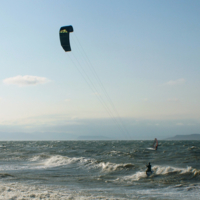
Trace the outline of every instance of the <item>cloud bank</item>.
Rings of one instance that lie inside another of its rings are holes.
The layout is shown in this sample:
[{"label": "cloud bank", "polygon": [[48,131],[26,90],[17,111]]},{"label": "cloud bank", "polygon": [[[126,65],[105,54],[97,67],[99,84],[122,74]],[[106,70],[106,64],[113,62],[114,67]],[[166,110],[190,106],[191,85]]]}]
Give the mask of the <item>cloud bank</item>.
[{"label": "cloud bank", "polygon": [[175,80],[171,80],[166,83],[166,85],[170,85],[171,86],[176,85],[180,85],[184,84],[186,80],[182,78],[181,79]]},{"label": "cloud bank", "polygon": [[35,85],[42,84],[49,82],[49,80],[47,78],[43,77],[33,76],[27,75],[23,76],[19,75],[18,76],[7,78],[3,80],[3,83],[9,85],[25,86]]}]

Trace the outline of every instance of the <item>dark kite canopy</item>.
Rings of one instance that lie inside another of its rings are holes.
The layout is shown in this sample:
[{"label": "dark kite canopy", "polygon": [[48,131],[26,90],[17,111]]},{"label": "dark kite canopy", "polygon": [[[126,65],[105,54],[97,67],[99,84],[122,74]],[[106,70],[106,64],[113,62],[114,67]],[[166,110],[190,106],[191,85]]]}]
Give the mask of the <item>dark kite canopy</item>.
[{"label": "dark kite canopy", "polygon": [[61,27],[59,33],[60,37],[60,41],[61,45],[66,52],[71,51],[69,36],[69,33],[72,32],[73,32],[73,28],[70,24],[70,26],[65,26]]}]

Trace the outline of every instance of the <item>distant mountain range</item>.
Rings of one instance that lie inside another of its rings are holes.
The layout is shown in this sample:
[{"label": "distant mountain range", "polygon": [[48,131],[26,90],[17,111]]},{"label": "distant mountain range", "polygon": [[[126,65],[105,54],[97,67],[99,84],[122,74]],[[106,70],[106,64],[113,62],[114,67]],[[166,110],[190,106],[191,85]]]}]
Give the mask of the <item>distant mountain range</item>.
[{"label": "distant mountain range", "polygon": [[165,139],[168,140],[200,140],[200,134],[192,134],[188,135],[177,135],[173,137]]},{"label": "distant mountain range", "polygon": [[76,139],[81,140],[110,140],[110,138],[108,137],[102,136],[98,136],[86,135],[84,136],[80,136]]}]

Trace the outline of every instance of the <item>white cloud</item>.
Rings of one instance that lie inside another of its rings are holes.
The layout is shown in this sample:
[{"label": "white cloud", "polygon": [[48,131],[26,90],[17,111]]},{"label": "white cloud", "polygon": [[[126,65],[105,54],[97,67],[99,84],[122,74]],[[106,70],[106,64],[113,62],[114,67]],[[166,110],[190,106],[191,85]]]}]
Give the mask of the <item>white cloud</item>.
[{"label": "white cloud", "polygon": [[19,75],[18,76],[7,78],[3,80],[3,83],[6,84],[11,85],[26,86],[41,84],[47,83],[49,80],[47,78],[43,77],[33,76],[27,75],[23,76]]},{"label": "white cloud", "polygon": [[186,80],[182,78],[181,79],[173,80],[168,81],[166,84],[167,85],[173,86],[174,85],[180,85],[184,84]]}]

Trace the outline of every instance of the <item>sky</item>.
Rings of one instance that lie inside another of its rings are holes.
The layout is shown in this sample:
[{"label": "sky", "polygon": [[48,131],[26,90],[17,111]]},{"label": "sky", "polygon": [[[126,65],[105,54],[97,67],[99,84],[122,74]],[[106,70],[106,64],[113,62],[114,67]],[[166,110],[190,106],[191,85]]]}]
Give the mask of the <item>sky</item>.
[{"label": "sky", "polygon": [[[156,0],[103,0],[99,1],[87,0],[42,0],[29,1],[25,0],[7,0],[1,1],[0,14],[0,53],[1,57],[0,62],[0,140],[69,140],[84,137],[96,137],[104,139],[131,139],[139,140],[159,138],[163,139],[180,134],[200,133],[200,22],[200,0],[168,0],[164,1]],[[73,25],[74,32],[70,34],[71,52],[65,52],[60,45],[59,36],[59,27]]]}]

